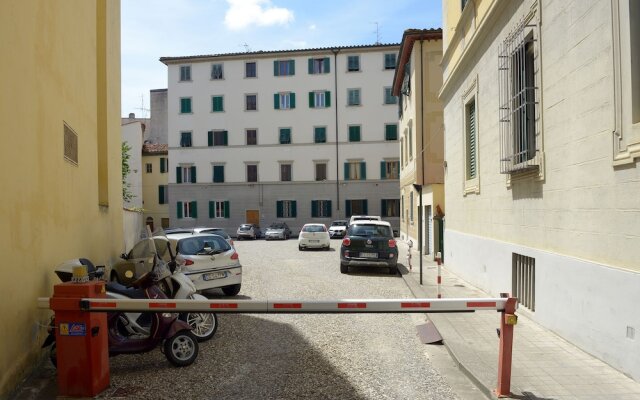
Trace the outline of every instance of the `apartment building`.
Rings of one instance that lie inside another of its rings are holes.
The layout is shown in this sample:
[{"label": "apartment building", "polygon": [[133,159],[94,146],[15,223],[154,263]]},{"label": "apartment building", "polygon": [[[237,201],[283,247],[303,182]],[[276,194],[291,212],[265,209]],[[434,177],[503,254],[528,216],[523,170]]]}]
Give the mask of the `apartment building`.
[{"label": "apartment building", "polygon": [[167,144],[161,144],[145,143],[142,147],[142,182],[143,216],[145,225],[149,226],[152,232],[160,228],[167,229],[170,225],[169,221],[168,190],[168,175],[169,170],[168,153],[168,148]]},{"label": "apartment building", "polygon": [[576,3],[546,0],[503,1],[485,0],[463,1],[447,0],[443,2],[443,84],[440,97],[444,104],[445,138],[445,190],[447,209],[445,234],[446,266],[468,281],[495,295],[509,291],[520,299],[520,311],[580,347],[636,379],[640,380],[640,290],[640,178],[640,85],[638,21],[640,17],[640,3],[633,0],[584,0]]},{"label": "apartment building", "polygon": [[404,32],[399,51],[398,63],[393,82],[393,94],[399,98],[399,135],[401,212],[400,217],[400,235],[404,240],[413,240],[416,249],[433,258],[444,248],[443,237],[443,220],[445,207],[444,188],[443,108],[438,96],[442,81],[442,72],[440,65],[442,58],[442,29],[409,29]]},{"label": "apartment building", "polygon": [[169,206],[171,225],[185,227],[198,225],[219,226],[234,232],[240,223],[249,222],[265,226],[276,220],[287,222],[295,234],[307,222],[329,223],[335,219],[347,218],[354,214],[376,214],[391,222],[396,229],[399,225],[397,100],[391,93],[391,84],[396,66],[397,44],[312,49],[161,58],[168,68]]},{"label": "apartment building", "polygon": [[120,111],[120,1],[86,1],[68,2],[33,1],[4,3],[0,18],[0,32],[3,61],[0,65],[0,74],[5,77],[0,98],[0,122],[3,198],[0,216],[4,229],[0,233],[3,251],[4,279],[0,280],[2,333],[0,352],[0,398],[5,399],[17,385],[38,367],[44,355],[40,346],[46,336],[51,311],[37,308],[36,298],[50,296],[59,280],[53,271],[58,264],[73,258],[86,257],[98,265],[106,265],[116,260],[123,243],[123,203],[122,198]]}]

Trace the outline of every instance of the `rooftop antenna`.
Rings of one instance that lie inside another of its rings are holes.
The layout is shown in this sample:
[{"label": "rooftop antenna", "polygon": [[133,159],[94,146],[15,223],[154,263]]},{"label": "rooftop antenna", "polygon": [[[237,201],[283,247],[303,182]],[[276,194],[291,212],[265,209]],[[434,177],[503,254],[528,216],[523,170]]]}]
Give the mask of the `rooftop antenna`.
[{"label": "rooftop antenna", "polygon": [[376,40],[375,44],[378,45],[380,45],[381,44],[380,39],[379,27],[379,23],[377,22],[373,22],[376,26],[376,32],[375,30],[376,36]]},{"label": "rooftop antenna", "polygon": [[144,106],[144,94],[141,94],[141,107],[137,108],[136,109],[136,110],[140,110],[142,113],[141,118],[147,118],[147,114],[150,110]]},{"label": "rooftop antenna", "polygon": [[246,42],[239,46],[241,46],[245,48],[245,52],[251,52],[251,49],[249,45]]}]

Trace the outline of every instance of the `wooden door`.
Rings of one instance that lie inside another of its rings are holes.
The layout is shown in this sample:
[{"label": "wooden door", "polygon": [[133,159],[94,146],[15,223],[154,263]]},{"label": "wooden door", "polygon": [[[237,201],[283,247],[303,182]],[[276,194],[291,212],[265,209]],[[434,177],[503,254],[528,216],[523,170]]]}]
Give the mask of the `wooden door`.
[{"label": "wooden door", "polygon": [[245,222],[248,223],[253,224],[260,225],[259,216],[259,210],[246,210],[246,217]]}]

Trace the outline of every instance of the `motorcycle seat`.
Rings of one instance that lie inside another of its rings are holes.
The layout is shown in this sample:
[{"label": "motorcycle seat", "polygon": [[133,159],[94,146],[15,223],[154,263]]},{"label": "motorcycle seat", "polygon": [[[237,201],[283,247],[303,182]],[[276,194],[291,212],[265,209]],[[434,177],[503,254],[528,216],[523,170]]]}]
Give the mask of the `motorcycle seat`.
[{"label": "motorcycle seat", "polygon": [[119,283],[115,282],[109,282],[105,285],[107,291],[117,293],[125,296],[132,299],[143,299],[147,298],[144,289],[129,288]]}]

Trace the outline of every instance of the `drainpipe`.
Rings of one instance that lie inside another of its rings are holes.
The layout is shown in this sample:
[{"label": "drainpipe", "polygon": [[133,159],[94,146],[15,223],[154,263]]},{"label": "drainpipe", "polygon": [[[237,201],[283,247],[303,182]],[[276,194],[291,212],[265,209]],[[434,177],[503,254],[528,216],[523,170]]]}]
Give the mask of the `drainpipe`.
[{"label": "drainpipe", "polygon": [[335,48],[332,51],[334,55],[334,90],[335,126],[335,144],[336,166],[336,208],[337,218],[341,217],[340,216],[340,191],[339,187],[340,183],[339,178],[339,147],[338,124],[338,109],[337,76],[337,55],[341,49]]},{"label": "drainpipe", "polygon": [[423,202],[422,189],[425,181],[424,152],[424,66],[423,51],[424,37],[420,37],[420,72],[421,76],[420,83],[421,109],[421,116],[420,120],[421,124],[420,134],[421,140],[420,152],[421,158],[421,173],[422,179],[419,188],[420,199],[419,200],[419,233],[418,237],[419,243],[418,250],[420,255],[419,259],[420,273],[420,283],[422,286],[423,274],[423,225],[424,227],[423,218]]}]

